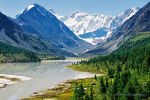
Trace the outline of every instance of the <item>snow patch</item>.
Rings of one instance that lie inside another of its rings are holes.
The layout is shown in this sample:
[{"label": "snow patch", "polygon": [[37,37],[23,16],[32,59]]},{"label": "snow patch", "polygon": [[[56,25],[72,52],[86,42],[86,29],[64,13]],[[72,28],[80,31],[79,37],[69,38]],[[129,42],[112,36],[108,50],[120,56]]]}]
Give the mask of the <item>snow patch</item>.
[{"label": "snow patch", "polygon": [[28,11],[34,7],[36,6],[34,5],[30,5],[27,7],[27,11]]}]

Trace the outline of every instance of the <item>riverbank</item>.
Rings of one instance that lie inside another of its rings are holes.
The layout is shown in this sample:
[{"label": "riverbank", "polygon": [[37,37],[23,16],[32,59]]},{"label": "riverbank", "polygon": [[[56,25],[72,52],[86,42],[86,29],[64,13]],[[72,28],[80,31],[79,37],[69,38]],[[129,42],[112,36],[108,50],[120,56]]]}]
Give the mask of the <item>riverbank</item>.
[{"label": "riverbank", "polygon": [[[28,76],[32,78],[33,78],[33,80],[24,82],[20,82],[14,85],[9,86],[3,89],[0,89],[0,94],[1,94],[0,98],[3,100],[19,100],[23,98],[26,98],[31,97],[32,94],[36,92],[47,90],[50,87],[56,86],[57,85],[68,80],[76,79],[81,78],[93,77],[96,75],[94,74],[83,72],[74,71],[70,69],[65,67],[65,66],[70,65],[73,63],[71,62],[53,62],[55,63],[47,62],[42,62],[40,63],[16,63],[2,64],[0,68],[0,73],[5,73],[17,75],[24,76]],[[14,95],[13,97],[12,99],[12,95]]]},{"label": "riverbank", "polygon": [[44,91],[37,92],[33,94],[30,98],[25,98],[21,100],[66,100],[71,99],[74,93],[74,88],[76,87],[76,83],[78,83],[78,85],[83,84],[84,87],[86,92],[88,93],[91,91],[87,88],[89,88],[91,84],[96,84],[93,86],[98,87],[98,83],[97,78],[103,75],[104,74],[99,74],[96,78],[92,77],[88,78],[76,79],[66,81],[56,86],[50,88]]},{"label": "riverbank", "polygon": [[82,60],[75,58],[67,58],[64,60],[43,60],[40,62],[70,62],[75,63]]},{"label": "riverbank", "polygon": [[43,60],[40,62],[76,62],[81,60],[71,59],[73,60]]},{"label": "riverbank", "polygon": [[0,88],[5,88],[7,86],[15,84],[19,82],[24,81],[32,80],[32,78],[28,77],[21,76],[13,75],[4,74],[0,74]]},{"label": "riverbank", "polygon": [[[31,97],[22,99],[23,100],[56,100],[54,99],[59,100],[65,100],[63,99],[67,100],[71,98],[72,98],[72,97],[74,93],[74,88],[76,87],[76,83],[80,84],[84,84],[84,88],[89,89],[89,88],[91,84],[95,84],[96,87],[98,87],[98,83],[99,84],[97,80],[98,80],[98,77],[105,75],[103,74],[97,73],[86,71],[81,70],[73,68],[72,65],[68,65],[70,66],[66,66],[66,67],[76,71],[79,71],[80,72],[93,74],[92,76],[88,77],[84,77],[76,79],[66,81],[57,85],[47,89],[48,90],[33,93],[33,95]],[[69,62],[67,61],[71,62],[70,61],[74,63],[76,60],[76,62],[78,61],[82,61],[80,60],[74,59],[71,59],[67,60],[45,60],[41,62]],[[86,90],[86,91],[88,94],[90,90]],[[97,89],[96,91],[98,91]],[[94,77],[95,76],[97,77]]]},{"label": "riverbank", "polygon": [[66,66],[66,67],[76,71],[83,72],[88,72],[94,74],[106,74],[106,71],[101,70],[103,69],[98,69],[93,67],[91,68],[92,67],[87,67],[87,65],[83,66],[85,65],[77,64],[79,65],[70,65]]}]

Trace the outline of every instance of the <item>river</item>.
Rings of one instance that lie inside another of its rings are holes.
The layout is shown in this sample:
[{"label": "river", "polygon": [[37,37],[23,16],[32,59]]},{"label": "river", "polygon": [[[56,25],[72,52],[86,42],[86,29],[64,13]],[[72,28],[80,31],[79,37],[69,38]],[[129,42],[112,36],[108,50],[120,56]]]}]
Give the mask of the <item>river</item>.
[{"label": "river", "polygon": [[31,77],[33,80],[22,82],[20,82],[16,84],[8,86],[5,88],[0,89],[0,100],[17,100],[23,98],[25,98],[31,96],[34,92],[38,92],[44,90],[48,89],[47,88],[55,86],[67,80],[80,78],[84,78],[94,76],[93,74],[82,72],[78,72],[65,67],[65,66],[69,65],[74,61],[57,62],[57,61],[55,62],[50,62],[32,63],[15,63],[1,64],[0,67],[0,74],[4,74],[19,75],[29,77]]}]

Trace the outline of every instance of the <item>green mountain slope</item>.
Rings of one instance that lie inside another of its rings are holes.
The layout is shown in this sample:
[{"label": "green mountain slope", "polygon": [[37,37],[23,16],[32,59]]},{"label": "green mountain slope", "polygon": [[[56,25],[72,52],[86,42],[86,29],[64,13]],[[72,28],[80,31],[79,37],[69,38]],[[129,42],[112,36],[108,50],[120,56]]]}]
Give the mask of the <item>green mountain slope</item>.
[{"label": "green mountain slope", "polygon": [[145,46],[149,46],[150,44],[150,32],[149,31],[147,32],[141,32],[137,33],[125,41],[123,41],[119,44],[120,46],[119,47],[115,52],[123,51],[128,50],[135,48],[139,48]]},{"label": "green mountain slope", "polygon": [[[150,10],[150,3],[143,7],[139,12],[126,22],[123,25],[114,36],[105,45],[109,46],[107,45],[113,44],[113,46],[110,46],[108,50],[112,47],[117,46],[117,50],[114,51],[108,55],[96,57],[97,58],[91,58],[90,60],[78,62],[77,64],[73,64],[72,66],[68,66],[74,69],[84,71],[96,73],[104,73],[105,75],[99,79],[98,80],[98,84],[96,84],[97,87],[93,89],[93,94],[94,98],[101,100],[105,99],[106,100],[149,100],[150,98],[150,38],[149,25],[150,17],[148,17]],[[79,93],[73,93],[77,96],[76,99],[80,93]]]},{"label": "green mountain slope", "polygon": [[5,63],[20,62],[36,62],[40,61],[40,60],[37,55],[36,53],[29,51],[19,48],[13,46],[0,42],[0,61],[1,63]]},{"label": "green mountain slope", "polygon": [[146,32],[150,31],[150,16],[149,18],[150,14],[150,3],[149,3],[146,5],[141,9],[133,16],[124,23],[106,42],[102,44],[100,44],[93,50],[89,50],[91,51],[86,52],[86,54],[91,54],[102,55],[108,53],[110,53],[119,48],[121,45],[122,44],[127,40],[137,36],[141,34],[142,36],[142,32]]},{"label": "green mountain slope", "polygon": [[[146,100],[150,99],[150,50],[150,37],[149,32],[143,32],[138,34],[137,36],[127,40],[127,42],[123,43],[122,46],[112,53],[106,56],[101,56],[94,58],[91,59],[87,61],[83,61],[79,62],[75,65],[69,66],[72,68],[78,70],[96,73],[104,73],[106,77],[103,77],[104,81],[104,85],[103,86],[99,85],[100,91],[99,89],[99,93],[96,87],[94,90],[95,94],[94,93],[94,98],[100,97],[97,99],[107,98],[105,99],[111,100],[109,99],[126,100]],[[105,88],[105,91],[102,91],[101,88]],[[108,87],[106,83],[106,81],[108,81]]]}]

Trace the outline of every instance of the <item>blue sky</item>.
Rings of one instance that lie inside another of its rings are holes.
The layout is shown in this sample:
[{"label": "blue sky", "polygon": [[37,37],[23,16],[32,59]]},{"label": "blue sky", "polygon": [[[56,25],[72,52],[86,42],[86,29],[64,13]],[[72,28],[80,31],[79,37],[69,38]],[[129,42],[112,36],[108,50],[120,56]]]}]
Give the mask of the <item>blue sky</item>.
[{"label": "blue sky", "polygon": [[150,0],[0,0],[0,11],[5,14],[9,16],[13,17],[19,12],[23,9],[27,7],[29,5],[35,3],[37,3],[43,6],[48,9],[48,8],[52,8],[57,14],[62,15],[68,15],[74,11],[79,10],[85,12],[91,13],[93,14],[98,13],[106,15],[110,15],[114,16],[127,9],[133,7],[142,7],[150,1]]}]

